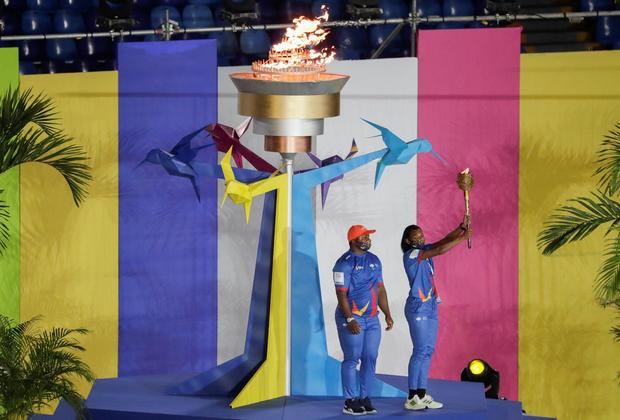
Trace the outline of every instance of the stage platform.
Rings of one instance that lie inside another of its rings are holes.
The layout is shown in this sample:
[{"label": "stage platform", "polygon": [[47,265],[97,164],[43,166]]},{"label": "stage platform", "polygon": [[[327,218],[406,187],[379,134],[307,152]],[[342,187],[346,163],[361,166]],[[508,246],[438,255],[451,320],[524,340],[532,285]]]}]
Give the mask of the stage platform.
[{"label": "stage platform", "polygon": [[[228,405],[232,398],[212,397],[180,396],[168,395],[167,391],[175,385],[195,375],[168,375],[133,377],[97,380],[87,400],[89,410],[94,420],[163,420],[180,419],[184,420],[241,419],[322,420],[353,417],[342,414],[343,399],[339,397],[319,397],[291,396],[232,410]],[[415,418],[429,417],[435,420],[531,420],[543,418],[523,415],[520,401],[485,400],[482,384],[442,380],[430,380],[429,390],[435,398],[446,405],[441,409],[416,412],[404,410],[402,398],[374,398],[373,402],[379,414],[368,417],[380,419]],[[33,416],[38,420],[75,420],[67,404],[62,402],[53,416]],[[401,389],[406,390],[406,377],[380,375],[381,379]]]}]

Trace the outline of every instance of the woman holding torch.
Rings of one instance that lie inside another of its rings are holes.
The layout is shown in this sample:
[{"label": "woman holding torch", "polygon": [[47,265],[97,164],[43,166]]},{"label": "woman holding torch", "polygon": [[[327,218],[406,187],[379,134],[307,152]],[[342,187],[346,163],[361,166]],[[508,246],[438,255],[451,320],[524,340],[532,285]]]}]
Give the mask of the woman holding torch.
[{"label": "woman holding torch", "polygon": [[408,375],[409,395],[404,405],[407,410],[437,409],[443,407],[442,403],[436,401],[426,392],[431,359],[435,347],[438,326],[437,305],[440,301],[434,279],[434,266],[433,257],[446,253],[465,240],[469,241],[472,234],[469,224],[470,217],[467,211],[464,222],[436,243],[426,244],[423,231],[419,226],[413,225],[407,226],[402,234],[401,245],[404,266],[410,285],[410,290],[405,307],[405,313],[409,326],[410,334],[413,345],[413,352],[409,362]]}]

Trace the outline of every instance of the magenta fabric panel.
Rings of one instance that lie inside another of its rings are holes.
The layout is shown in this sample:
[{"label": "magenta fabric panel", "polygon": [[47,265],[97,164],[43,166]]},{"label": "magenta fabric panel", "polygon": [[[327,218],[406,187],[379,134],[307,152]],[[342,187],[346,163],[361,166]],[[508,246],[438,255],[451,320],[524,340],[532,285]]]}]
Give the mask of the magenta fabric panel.
[{"label": "magenta fabric panel", "polygon": [[473,241],[472,250],[463,243],[447,254],[435,257],[436,283],[443,302],[439,307],[439,335],[430,375],[435,378],[458,379],[461,371],[472,358],[483,358],[501,374],[500,394],[512,399],[517,399],[518,327],[518,204],[520,28],[480,29],[419,31],[419,136],[430,139],[436,151],[449,162],[444,166],[435,159],[418,159],[418,193],[417,222],[423,229],[428,243],[437,240],[460,223],[464,210],[463,195],[456,185],[456,173],[467,167],[472,168],[475,184],[471,193]]}]

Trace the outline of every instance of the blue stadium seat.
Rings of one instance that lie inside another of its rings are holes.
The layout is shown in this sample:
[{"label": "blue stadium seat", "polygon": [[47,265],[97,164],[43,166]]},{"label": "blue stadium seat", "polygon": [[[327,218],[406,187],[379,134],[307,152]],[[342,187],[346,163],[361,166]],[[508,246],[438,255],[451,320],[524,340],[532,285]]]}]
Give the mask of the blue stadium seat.
[{"label": "blue stadium seat", "polygon": [[83,15],[86,30],[89,32],[98,32],[102,30],[96,26],[98,13],[96,10],[91,10],[87,12]]},{"label": "blue stadium seat", "polygon": [[268,34],[265,30],[249,30],[241,33],[240,38],[240,49],[244,54],[254,56],[267,56],[271,46],[271,41]]},{"label": "blue stadium seat", "polygon": [[1,0],[4,4],[5,9],[11,11],[22,11],[26,9],[27,7],[27,1],[25,0]]},{"label": "blue stadium seat", "polygon": [[366,54],[367,53],[363,50],[352,49],[346,48],[336,48],[336,60],[357,60],[365,58]]},{"label": "blue stadium seat", "polygon": [[175,8],[180,8],[184,5],[185,1],[186,0],[156,0],[155,3],[159,5],[177,7]]},{"label": "blue stadium seat", "polygon": [[43,71],[50,74],[59,73],[77,72],[82,71],[81,63],[77,60],[73,60],[69,61],[48,61],[43,64]]},{"label": "blue stadium seat", "polygon": [[45,41],[41,40],[23,40],[19,42],[19,56],[20,60],[29,61],[39,61],[45,59],[46,55],[46,48]]},{"label": "blue stadium seat", "polygon": [[383,12],[382,17],[387,19],[392,18],[400,18],[407,17],[410,11],[410,6],[407,5],[404,0],[380,0],[379,5]]},{"label": "blue stadium seat", "polygon": [[303,15],[304,16],[308,17],[312,15],[312,9],[311,4],[298,1],[300,0],[286,0],[281,4],[280,9],[281,11],[280,20],[285,23],[292,22],[293,19]]},{"label": "blue stadium seat", "polygon": [[[335,40],[336,47],[340,50],[348,50],[357,51],[361,54],[363,51],[367,50],[369,45],[368,34],[364,28],[358,27],[344,27],[340,28],[336,28],[332,29],[332,36]],[[357,53],[346,53],[350,56],[355,56]]]},{"label": "blue stadium seat", "polygon": [[47,56],[50,60],[55,61],[73,60],[73,59],[77,58],[77,49],[75,40],[71,39],[47,39],[46,42],[46,48]]},{"label": "blue stadium seat", "polygon": [[137,11],[143,11],[150,10],[153,6],[155,2],[155,0],[132,0],[132,9],[134,12]]},{"label": "blue stadium seat", "polygon": [[[380,46],[397,25],[393,24],[389,24],[387,25],[375,25],[370,28],[369,37],[370,47],[374,50]],[[402,52],[403,48],[402,31],[389,43],[381,57],[387,57]]]},{"label": "blue stadium seat", "polygon": [[24,61],[20,60],[19,63],[19,70],[20,74],[24,75],[31,74],[37,74],[41,73],[41,67],[35,63],[30,61]]},{"label": "blue stadium seat", "polygon": [[234,57],[239,51],[239,47],[236,35],[231,32],[217,32],[213,33],[210,33],[208,37],[210,39],[215,39],[217,42],[217,49],[218,55],[225,57]]},{"label": "blue stadium seat", "polygon": [[86,59],[104,59],[112,54],[112,42],[110,38],[105,38],[101,37],[95,38],[89,37],[78,40],[78,49],[80,57]]},{"label": "blue stadium seat", "polygon": [[27,0],[28,9],[34,10],[47,11],[55,11],[58,7],[57,0]]},{"label": "blue stadium seat", "polygon": [[191,4],[184,7],[182,17],[184,24],[185,28],[194,28],[209,27],[214,25],[213,15],[210,8],[205,5],[193,5]]},{"label": "blue stadium seat", "polygon": [[596,41],[605,46],[610,47],[614,45],[616,41],[620,41],[620,16],[599,16],[596,20]]},{"label": "blue stadium seat", "polygon": [[431,16],[442,16],[442,8],[440,2],[437,0],[417,0],[416,6],[417,8],[417,14],[424,17]]},{"label": "blue stadium seat", "polygon": [[264,24],[273,23],[281,23],[280,14],[280,5],[278,0],[260,0],[256,3],[258,4],[259,18],[259,22]]},{"label": "blue stadium seat", "polygon": [[27,35],[34,34],[50,33],[53,27],[51,15],[47,11],[33,10],[27,10],[22,14],[21,23],[22,32]]},{"label": "blue stadium seat", "polygon": [[61,9],[57,10],[54,16],[54,25],[56,32],[61,33],[78,33],[85,32],[85,23],[83,18],[81,14],[73,10]]},{"label": "blue stadium seat", "polygon": [[473,2],[475,15],[485,15],[486,1],[487,0],[474,0]]},{"label": "blue stadium seat", "polygon": [[21,23],[17,13],[6,10],[5,9],[4,13],[0,14],[0,20],[2,20],[4,25],[4,29],[2,33],[4,35],[13,35],[21,33]]},{"label": "blue stadium seat", "polygon": [[90,0],[58,0],[58,9],[67,9],[76,11],[80,13],[83,13],[91,9],[91,4]]},{"label": "blue stadium seat", "polygon": [[188,3],[191,4],[209,5],[213,5],[221,3],[221,0],[188,0]]},{"label": "blue stadium seat", "polygon": [[81,66],[82,71],[110,71],[114,70],[114,63],[112,59],[97,59],[99,60],[91,59],[85,59],[79,61]]},{"label": "blue stadium seat", "polygon": [[593,11],[602,10],[612,10],[614,1],[612,0],[580,0],[580,10],[589,12]]},{"label": "blue stadium seat", "polygon": [[474,6],[472,0],[444,0],[443,5],[443,16],[447,17],[450,16],[471,16],[475,14]]},{"label": "blue stadium seat", "polygon": [[142,30],[151,29],[151,25],[150,14],[145,11],[134,11],[133,14],[134,23],[133,30]]}]

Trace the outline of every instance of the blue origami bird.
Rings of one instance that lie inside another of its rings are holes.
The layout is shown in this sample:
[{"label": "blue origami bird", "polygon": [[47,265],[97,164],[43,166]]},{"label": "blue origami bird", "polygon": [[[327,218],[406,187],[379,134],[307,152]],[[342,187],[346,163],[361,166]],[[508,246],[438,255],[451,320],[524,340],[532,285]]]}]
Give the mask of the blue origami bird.
[{"label": "blue origami bird", "polygon": [[146,162],[161,165],[166,171],[170,175],[188,178],[191,182],[198,200],[200,202],[200,192],[197,183],[197,179],[198,175],[192,166],[192,162],[195,158],[200,150],[213,145],[213,144],[192,148],[191,143],[192,139],[202,131],[206,129],[205,126],[185,136],[174,146],[170,152],[164,150],[160,148],[150,150],[144,160],[136,166],[139,166]]},{"label": "blue origami bird", "polygon": [[433,150],[431,143],[425,139],[416,139],[406,142],[386,128],[362,118],[362,120],[381,131],[381,136],[388,150],[383,156],[377,164],[375,179],[375,190],[379,182],[385,167],[389,165],[406,164],[418,153],[431,153],[441,161],[445,163],[445,160]]}]

